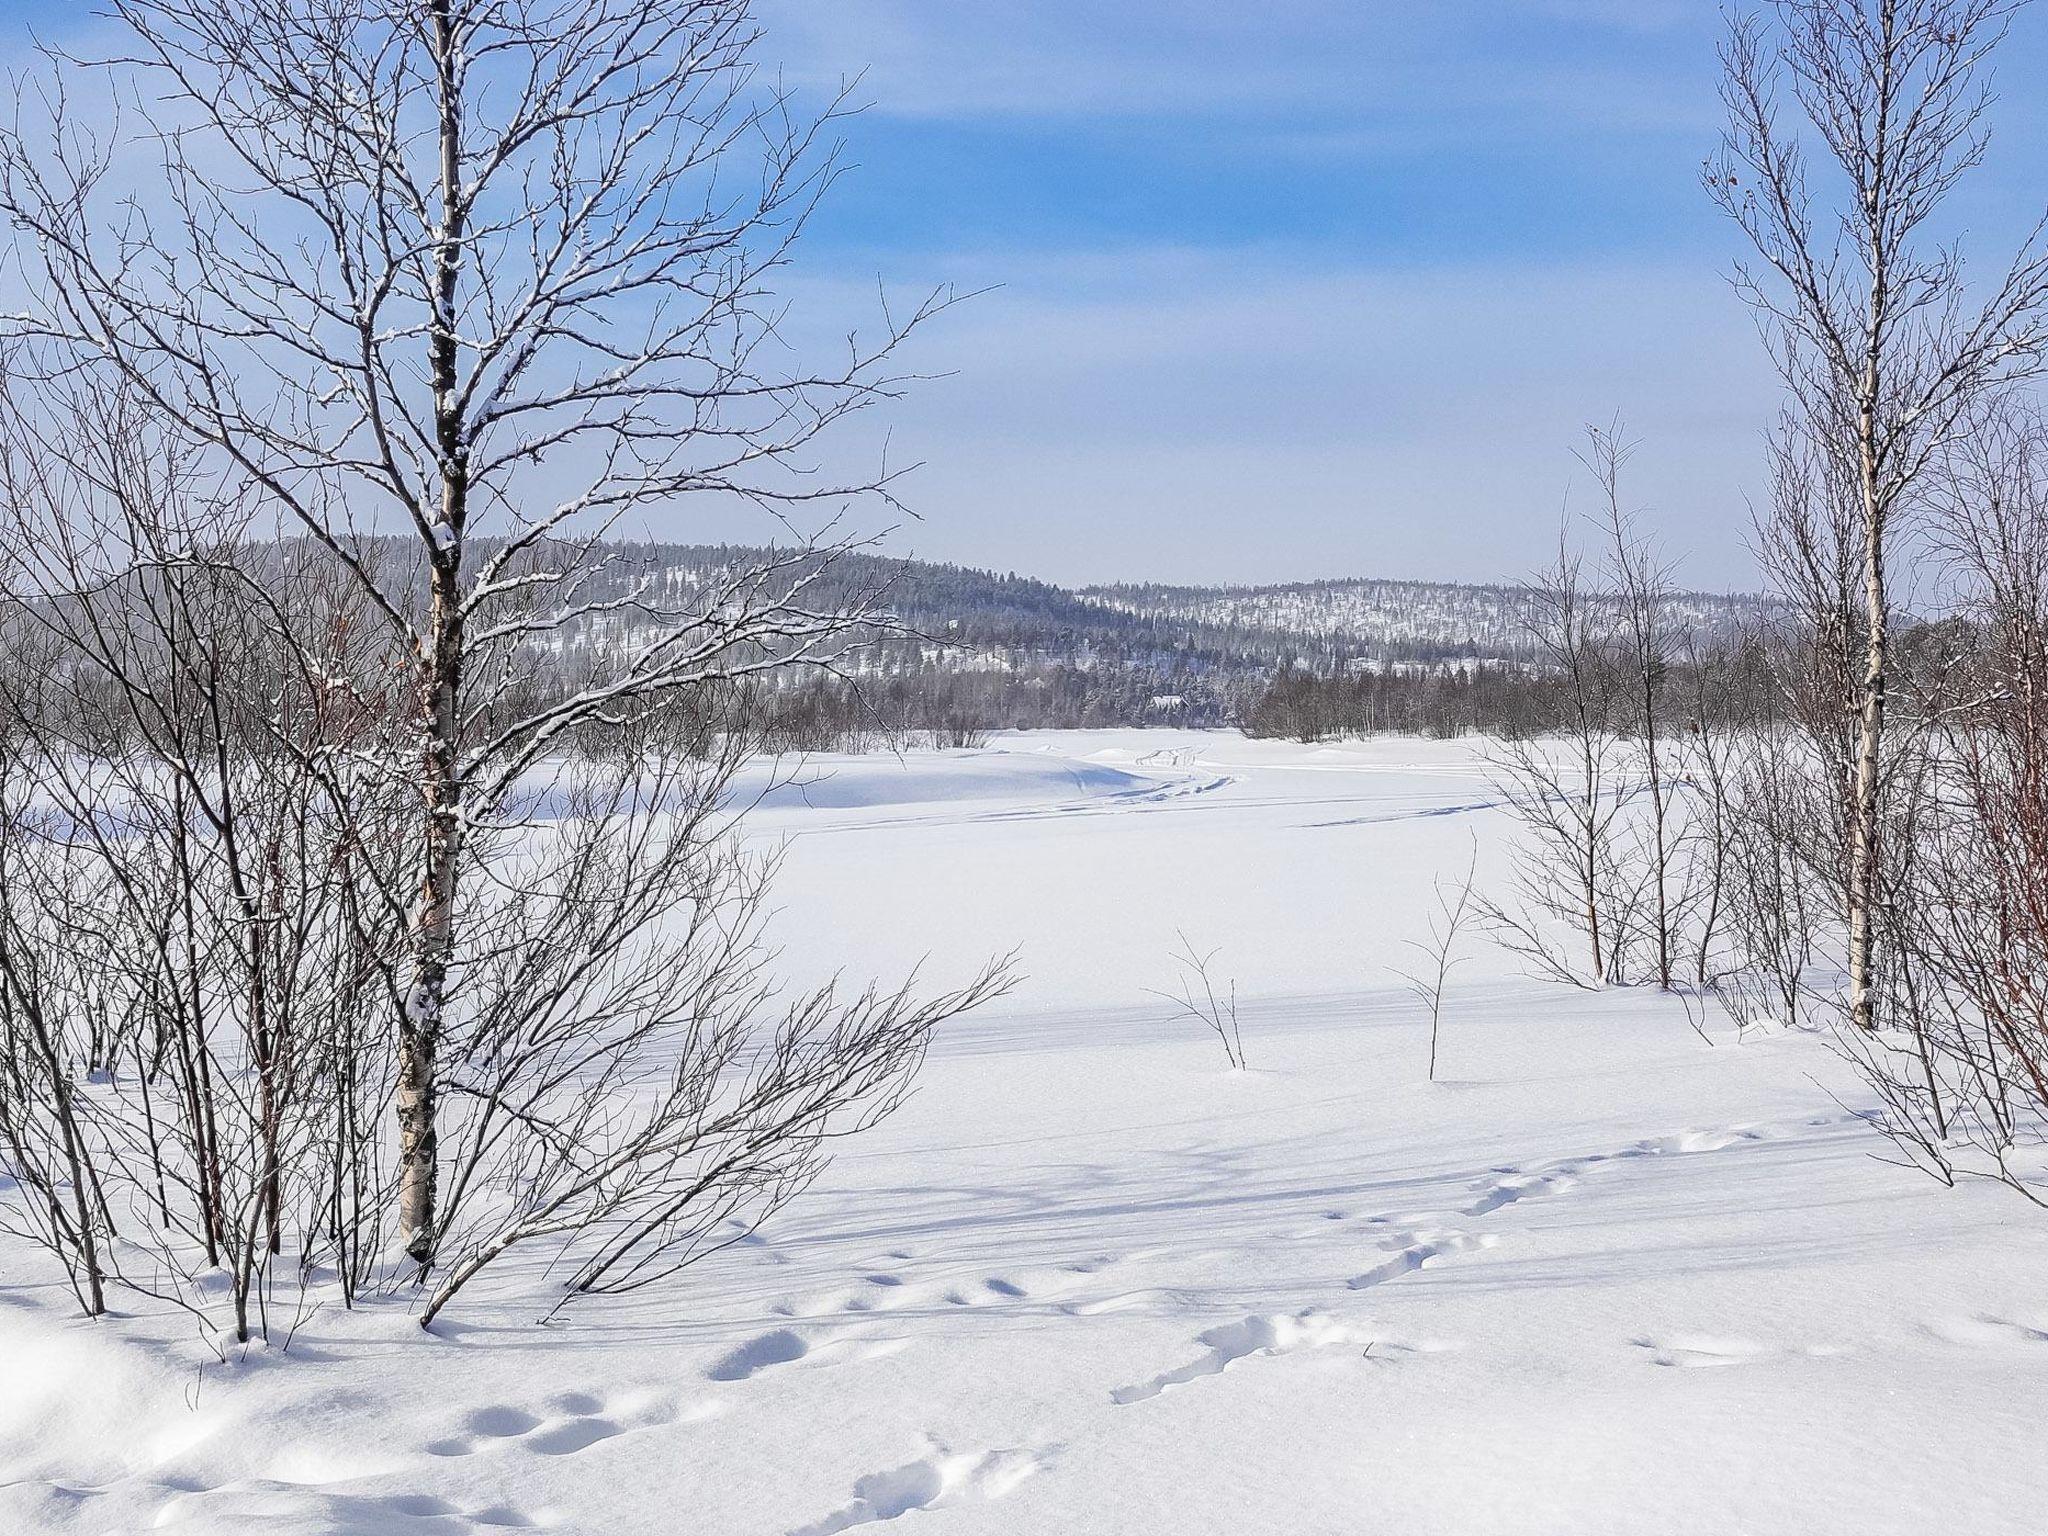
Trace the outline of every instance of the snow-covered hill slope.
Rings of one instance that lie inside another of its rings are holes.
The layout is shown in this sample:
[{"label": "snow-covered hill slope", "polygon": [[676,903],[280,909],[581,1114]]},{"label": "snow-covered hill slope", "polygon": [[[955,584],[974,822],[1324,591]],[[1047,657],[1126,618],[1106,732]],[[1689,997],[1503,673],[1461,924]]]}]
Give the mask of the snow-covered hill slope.
[{"label": "snow-covered hill slope", "polygon": [[[537,1274],[504,1275],[432,1338],[393,1314],[306,1317],[291,1348],[211,1364],[175,1318],[78,1323],[33,1255],[0,1237],[0,1532],[409,1536],[516,1530],[728,1536],[1249,1536],[1774,1536],[2034,1533],[2048,1492],[2037,1407],[2048,1392],[2048,1220],[1995,1187],[1948,1189],[1878,1160],[1852,1081],[1813,1037],[1696,1038],[1677,1006],[1644,992],[1579,993],[1527,982],[1499,952],[1476,948],[1448,1008],[1441,1082],[1425,1081],[1425,1025],[1398,981],[1440,875],[1498,877],[1505,826],[1469,750],[1417,741],[1310,750],[1219,735],[1123,732],[1001,739],[986,752],[813,762],[814,792],[775,797],[752,834],[785,852],[776,934],[791,974],[961,976],[988,953],[1016,948],[1030,979],[998,1008],[947,1031],[906,1109],[843,1153],[803,1202],[673,1286],[535,1324]],[[1181,932],[1239,986],[1249,1072],[1156,999]]]},{"label": "snow-covered hill slope", "polygon": [[[1247,587],[1185,587],[1130,585],[1085,589],[1083,595],[1116,610],[1157,623],[1195,624],[1245,632],[1295,636],[1333,646],[1366,660],[1425,662],[1448,658],[1515,659],[1530,653],[1531,592],[1525,586],[1349,579]],[[1668,622],[1711,642],[1732,639],[1771,611],[1767,599],[1740,595],[1680,593],[1667,604]]]},{"label": "snow-covered hill slope", "polygon": [[[1189,587],[1139,583],[1069,589],[1026,577],[943,564],[851,554],[840,557],[817,591],[819,601],[885,591],[888,605],[921,633],[917,654],[958,667],[1018,667],[1052,660],[1084,665],[1131,664],[1165,673],[1175,665],[1250,674],[1285,663],[1324,668],[1351,660],[1386,664],[1521,658],[1530,654],[1530,589],[1515,583],[1453,583],[1361,578],[1250,586]],[[719,586],[722,573],[760,563],[768,552],[731,546],[620,545],[615,567],[592,588],[648,581],[659,601],[685,608]],[[1668,602],[1668,621],[1711,642],[1731,638],[1772,611],[1769,600],[1746,594],[1678,593]],[[628,640],[646,620],[628,612],[570,637],[570,646]],[[886,644],[876,654],[899,664],[911,652]]]}]

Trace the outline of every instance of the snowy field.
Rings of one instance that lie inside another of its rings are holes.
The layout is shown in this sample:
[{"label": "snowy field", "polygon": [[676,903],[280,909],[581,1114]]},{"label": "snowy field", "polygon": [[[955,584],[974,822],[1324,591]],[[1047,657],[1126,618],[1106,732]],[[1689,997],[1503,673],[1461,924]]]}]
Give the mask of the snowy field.
[{"label": "snowy field", "polygon": [[[517,1528],[590,1534],[1157,1536],[1712,1533],[2038,1533],[2048,1521],[2048,1218],[1994,1186],[1950,1190],[1878,1160],[1847,1072],[1810,1036],[1696,1037],[1679,1007],[1644,991],[1583,994],[1531,982],[1479,940],[1447,1007],[1440,1082],[1426,1082],[1427,1021],[1399,980],[1442,876],[1499,874],[1506,827],[1466,746],[1398,740],[1323,750],[1165,731],[1006,737],[986,751],[822,761],[753,818],[751,836],[788,843],[776,928],[792,978],[925,972],[949,982],[1014,946],[1028,981],[995,1008],[947,1029],[906,1109],[843,1153],[810,1196],[670,1289],[586,1306],[536,1327],[536,1278],[508,1269],[432,1338],[395,1313],[308,1316],[290,1346],[211,1365],[186,1326],[134,1317],[84,1324],[30,1253],[0,1245],[0,1532],[439,1534]],[[1238,984],[1250,1072],[1230,1073],[1219,1043],[1147,993],[1171,985],[1177,931]]]}]

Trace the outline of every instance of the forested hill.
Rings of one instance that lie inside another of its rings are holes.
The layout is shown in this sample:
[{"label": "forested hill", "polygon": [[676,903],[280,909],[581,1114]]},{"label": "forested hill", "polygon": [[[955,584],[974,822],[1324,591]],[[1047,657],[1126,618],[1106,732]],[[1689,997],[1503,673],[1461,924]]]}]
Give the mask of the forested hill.
[{"label": "forested hill", "polygon": [[[847,553],[831,562],[814,594],[821,605],[874,594],[915,633],[878,634],[847,671],[860,680],[861,706],[928,722],[953,719],[981,726],[1068,726],[1241,720],[1277,676],[1378,678],[1375,689],[1404,694],[1398,718],[1418,727],[1474,720],[1471,700],[1436,699],[1436,694],[1498,687],[1537,659],[1528,628],[1532,593],[1527,587],[1366,579],[1232,587],[1125,585],[1070,589],[1018,574]],[[621,545],[615,581],[647,580],[681,607],[722,572],[756,566],[767,552],[745,546]],[[1731,639],[1766,612],[1763,599],[1687,592],[1672,599],[1671,619],[1709,641]]]},{"label": "forested hill", "polygon": [[[1529,587],[1511,584],[1463,584],[1381,579],[1340,579],[1258,586],[1200,587],[1130,584],[1085,588],[1080,595],[1107,608],[1161,622],[1198,623],[1236,633],[1287,636],[1299,647],[1320,647],[1381,662],[1437,663],[1462,660],[1524,658],[1529,652]],[[1769,611],[1766,599],[1744,595],[1680,592],[1671,595],[1665,610],[1674,624],[1714,640],[1732,637]]]},{"label": "forested hill", "polygon": [[[1069,589],[1032,578],[953,565],[852,554],[839,557],[826,583],[834,595],[881,590],[890,608],[925,637],[943,643],[957,666],[1018,665],[1034,660],[1086,665],[1121,662],[1264,674],[1285,667],[1322,673],[1355,664],[1426,666],[1475,661],[1529,660],[1529,588],[1506,584],[1461,584],[1379,579],[1347,579],[1260,586],[1201,587],[1131,584]],[[745,547],[648,544],[621,548],[629,563],[667,570],[673,582],[687,585],[759,560],[765,552]],[[1672,620],[1713,640],[1731,637],[1766,612],[1763,598],[1684,592],[1673,597]]]}]

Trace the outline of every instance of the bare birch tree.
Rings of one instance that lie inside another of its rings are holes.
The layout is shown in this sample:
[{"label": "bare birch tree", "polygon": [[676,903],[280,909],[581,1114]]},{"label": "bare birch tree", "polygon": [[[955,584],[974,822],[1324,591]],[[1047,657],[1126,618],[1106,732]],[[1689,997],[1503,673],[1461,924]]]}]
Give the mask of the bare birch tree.
[{"label": "bare birch tree", "polygon": [[1922,797],[1907,898],[1898,904],[1890,936],[1903,957],[1909,1027],[1867,1042],[1854,1058],[1885,1107],[1879,1125],[1911,1159],[1943,1178],[1988,1170],[2041,1205],[2048,1203],[2038,1150],[2048,1139],[2048,426],[2037,403],[2005,401],[1975,414],[1968,433],[1944,455],[1939,494],[1931,510],[1935,545],[1955,586],[1963,655],[1942,680],[1938,708],[1929,708],[1927,772],[1939,791]]},{"label": "bare birch tree", "polygon": [[[407,750],[386,771],[417,790],[402,986],[396,1004],[397,1227],[423,1273],[442,1240],[442,1092],[457,939],[480,863],[471,845],[560,741],[582,726],[622,723],[677,690],[837,656],[855,615],[810,601],[817,561],[770,562],[686,595],[646,587],[599,601],[584,590],[608,532],[673,517],[685,502],[720,500],[822,522],[858,496],[893,501],[888,470],[839,481],[812,472],[809,449],[838,421],[897,391],[889,358],[943,299],[921,302],[818,368],[789,362],[773,285],[837,165],[829,139],[838,104],[808,118],[757,72],[758,30],[745,0],[109,0],[127,43],[102,60],[56,59],[0,139],[0,206],[21,237],[33,296],[23,330],[42,339],[52,377],[81,357],[106,370],[346,572],[406,668]],[[579,690],[508,715],[495,707],[553,633],[628,610],[653,625],[603,657]],[[367,529],[410,534],[415,558],[374,569],[355,535]],[[71,84],[88,70],[103,76],[116,108],[113,123],[73,105]],[[160,156],[161,189],[133,197],[119,173],[139,152]]]},{"label": "bare birch tree", "polygon": [[[209,459],[104,369],[0,384],[0,634],[9,663],[0,678],[0,1100],[0,1216],[63,1261],[86,1311],[100,1311],[109,1282],[179,1302],[242,1340],[271,1332],[275,1291],[300,1301],[330,1272],[345,1304],[408,1277],[383,1259],[397,1016],[411,976],[407,929],[417,798],[390,770],[413,726],[404,661],[349,571],[315,543],[253,537],[268,498],[205,469]],[[571,1298],[653,1283],[743,1234],[811,1182],[835,1139],[870,1125],[901,1103],[938,1023],[1004,989],[1002,965],[925,999],[902,987],[781,993],[762,934],[770,862],[748,856],[731,833],[748,802],[733,777],[751,758],[749,722],[692,693],[605,732],[605,750],[521,779],[492,818],[467,829],[472,872],[447,969],[450,1007],[437,1074],[442,1145],[441,1260],[420,1314],[424,1326],[508,1252],[544,1242]],[[703,739],[670,741],[679,721]]]},{"label": "bare birch tree", "polygon": [[[1981,290],[1966,284],[1959,254],[1942,244],[1932,222],[1957,184],[1982,161],[1986,146],[1987,64],[2021,0],[1773,0],[1770,26],[1756,16],[1737,17],[1722,52],[1728,131],[1704,175],[1709,194],[1749,239],[1759,263],[1737,267],[1736,282],[1764,323],[1789,391],[1809,416],[1811,436],[1853,485],[1863,648],[1856,684],[1846,880],[1849,1013],[1858,1028],[1875,1026],[1877,905],[1883,880],[1882,795],[1892,622],[1889,555],[1931,460],[1984,391],[2041,366],[2048,258],[2037,227],[2008,266]],[[1804,135],[1784,121],[1787,92],[1840,187],[1832,212],[1811,173]]]},{"label": "bare birch tree", "polygon": [[1591,428],[1579,459],[1593,477],[1600,498],[1597,514],[1616,613],[1614,645],[1619,672],[1618,713],[1638,742],[1640,791],[1647,807],[1647,825],[1639,835],[1641,865],[1648,890],[1646,922],[1654,972],[1664,991],[1672,988],[1685,894],[1680,886],[1684,815],[1671,770],[1669,686],[1677,640],[1669,610],[1672,583],[1669,570],[1642,534],[1623,497],[1622,476],[1634,449],[1617,424]]},{"label": "bare birch tree", "polygon": [[[1489,753],[1489,780],[1523,835],[1513,850],[1513,872],[1507,899],[1481,898],[1479,912],[1503,943],[1544,976],[1592,988],[1621,981],[1638,920],[1637,883],[1625,871],[1620,841],[1636,776],[1625,737],[1621,675],[1615,664],[1615,605],[1587,582],[1584,558],[1573,548],[1568,524],[1560,526],[1557,562],[1529,587],[1526,632],[1537,659],[1547,712],[1537,735],[1497,742]],[[1560,947],[1559,932],[1571,935],[1571,946]],[[1583,943],[1583,965],[1571,952]]]},{"label": "bare birch tree", "polygon": [[[0,749],[0,1058],[58,1131],[74,1208],[84,1179],[90,1217],[62,1235],[84,1269],[207,1314],[216,1293],[200,1272],[223,1277],[234,1338],[266,1331],[273,1283],[330,1263],[350,1301],[372,1266],[390,1073],[389,1033],[379,1026],[398,929],[354,897],[397,878],[406,803],[380,761],[394,717],[373,698],[392,676],[377,628],[352,624],[357,589],[311,549],[276,568],[278,590],[251,578],[237,542],[251,509],[201,468],[201,450],[146,428],[129,394],[88,373],[25,404],[0,380],[0,629],[20,660],[0,681],[10,731]],[[13,1134],[1,1162],[51,1192],[50,1161]]]}]

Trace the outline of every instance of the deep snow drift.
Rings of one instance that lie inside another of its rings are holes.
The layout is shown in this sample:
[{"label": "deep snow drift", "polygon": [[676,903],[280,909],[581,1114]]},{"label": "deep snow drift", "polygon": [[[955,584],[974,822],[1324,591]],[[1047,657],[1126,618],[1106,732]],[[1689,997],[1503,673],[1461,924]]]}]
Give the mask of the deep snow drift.
[{"label": "deep snow drift", "polygon": [[[850,1531],[1106,1536],[1290,1533],[2035,1533],[2048,1502],[2038,1405],[2048,1396],[2048,1218],[1997,1187],[1951,1190],[1879,1161],[1850,1077],[1811,1036],[1697,1039],[1678,1007],[1644,991],[1588,995],[1522,980],[1505,954],[1476,941],[1447,1008],[1440,1083],[1425,1082],[1426,1021],[1397,978],[1441,875],[1498,874],[1504,826],[1468,747],[1401,741],[1316,750],[1206,735],[1124,732],[1006,738],[987,751],[817,762],[751,818],[751,837],[787,842],[777,930],[789,974],[959,977],[1013,947],[1030,980],[1000,1006],[946,1031],[910,1104],[768,1228],[660,1292],[582,1306],[539,1328],[540,1278],[508,1269],[432,1338],[395,1312],[309,1316],[291,1346],[215,1363],[173,1319],[75,1320],[38,1257],[0,1238],[0,1532],[434,1533],[502,1529],[791,1536]],[[1171,985],[1177,932],[1238,983],[1250,1072],[1230,1073],[1218,1042],[1147,994]]]}]

